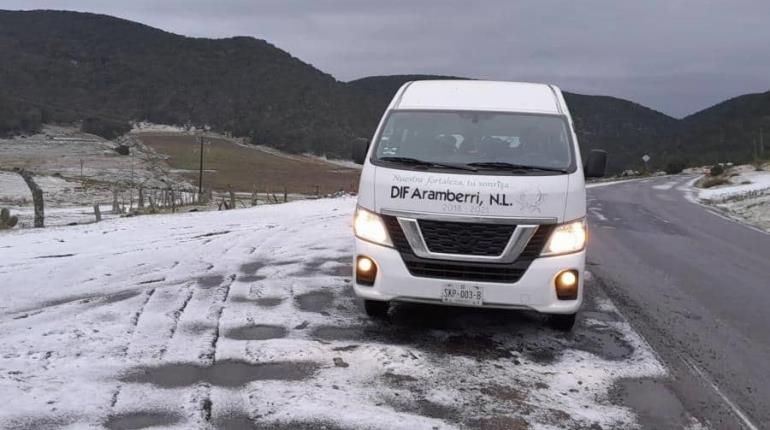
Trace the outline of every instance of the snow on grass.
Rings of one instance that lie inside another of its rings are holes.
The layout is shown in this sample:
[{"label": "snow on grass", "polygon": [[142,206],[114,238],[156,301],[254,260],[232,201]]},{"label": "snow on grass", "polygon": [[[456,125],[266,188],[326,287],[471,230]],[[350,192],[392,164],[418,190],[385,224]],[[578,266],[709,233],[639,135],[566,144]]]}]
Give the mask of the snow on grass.
[{"label": "snow on grass", "polygon": [[695,187],[697,179],[692,181],[685,189],[689,199],[695,202],[712,206],[720,210],[722,214],[730,218],[759,228],[770,233],[770,170],[770,165],[765,165],[765,170],[757,171],[752,165],[731,167],[728,172],[730,183],[705,189]]},{"label": "snow on grass", "polygon": [[[0,139],[0,163],[5,170],[0,172],[0,207],[9,207],[12,211],[21,215],[19,228],[30,227],[32,223],[32,199],[30,191],[20,176],[11,170],[15,168],[24,168],[34,173],[35,180],[42,189],[45,205],[46,225],[51,226],[94,221],[93,204],[111,204],[114,190],[119,190],[119,200],[127,202],[137,198],[137,191],[126,190],[127,184],[134,183],[149,188],[166,187],[170,184],[189,188],[188,184],[169,175],[167,167],[161,158],[150,149],[136,142],[130,142],[132,156],[121,156],[114,150],[116,143],[82,132],[73,127],[45,125],[41,133],[29,136]],[[110,217],[102,205],[102,215]]]},{"label": "snow on grass", "polygon": [[700,190],[697,196],[701,199],[716,203],[729,201],[744,198],[748,196],[759,194],[770,193],[770,171],[742,170],[736,176],[730,177],[730,184],[728,184]]},{"label": "snow on grass", "polygon": [[[45,225],[49,227],[91,223],[95,222],[94,206],[64,206],[62,207],[45,207]],[[19,216],[19,225],[15,228],[32,228],[34,224],[34,208],[27,206],[10,206],[11,213]],[[113,207],[109,204],[99,204],[101,215],[103,220],[117,218],[121,216],[120,214],[113,214],[111,211]]]},{"label": "snow on grass", "polygon": [[360,170],[363,168],[363,165],[355,163],[351,160],[337,159],[333,158],[329,158],[326,156],[320,156],[312,154],[304,154],[305,156],[315,158],[327,163],[332,164],[351,169]]},{"label": "snow on grass", "polygon": [[186,127],[174,125],[162,124],[158,124],[144,121],[132,123],[131,133],[144,132],[158,132],[181,133],[185,133],[191,131]]},{"label": "snow on grass", "polygon": [[[0,245],[0,333],[0,427],[47,422],[78,427],[95,426],[137,416],[163,426],[180,428],[201,427],[238,419],[288,428],[304,425],[349,428],[484,428],[493,422],[528,422],[532,428],[589,427],[594,424],[624,428],[635,424],[633,412],[610,401],[610,387],[620,377],[660,377],[666,372],[649,347],[618,314],[610,300],[598,301],[598,311],[612,313],[614,318],[585,320],[573,336],[564,336],[544,327],[540,319],[515,313],[460,311],[447,318],[451,326],[434,325],[435,317],[422,311],[394,323],[374,322],[364,317],[351,293],[351,217],[356,201],[350,197],[297,202],[231,211],[124,218],[88,225],[4,233]],[[629,352],[619,357],[605,357],[590,348],[590,338],[604,336]],[[273,370],[225,368],[229,363],[274,366]]]},{"label": "snow on grass", "polygon": [[[102,203],[112,200],[111,194],[107,190],[95,188],[86,189],[78,183],[54,176],[38,175],[34,179],[43,191],[45,207],[45,225],[50,226],[60,226],[75,223],[93,222],[95,218],[93,211],[93,205],[99,201],[103,219],[113,218],[117,216],[110,213],[111,205]],[[16,229],[32,227],[34,223],[34,210],[32,203],[31,192],[21,176],[13,172],[0,171],[0,207],[6,207],[10,209],[13,215],[19,215],[19,223]]]},{"label": "snow on grass", "polygon": [[[0,202],[4,203],[22,201],[26,202],[32,200],[30,189],[19,174],[11,172],[0,171]],[[75,185],[61,178],[50,176],[38,176],[34,178],[36,182],[45,193],[59,193]]]}]

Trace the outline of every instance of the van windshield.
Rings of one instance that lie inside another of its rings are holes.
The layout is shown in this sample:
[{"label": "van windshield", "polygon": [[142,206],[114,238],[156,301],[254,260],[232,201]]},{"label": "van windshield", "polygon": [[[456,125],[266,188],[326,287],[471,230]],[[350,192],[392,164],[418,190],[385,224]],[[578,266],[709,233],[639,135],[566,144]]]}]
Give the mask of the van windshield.
[{"label": "van windshield", "polygon": [[485,171],[490,170],[540,170],[566,173],[573,163],[569,132],[565,118],[560,116],[494,112],[458,111],[409,111],[403,110],[390,113],[379,137],[374,154],[377,160],[392,163]]}]

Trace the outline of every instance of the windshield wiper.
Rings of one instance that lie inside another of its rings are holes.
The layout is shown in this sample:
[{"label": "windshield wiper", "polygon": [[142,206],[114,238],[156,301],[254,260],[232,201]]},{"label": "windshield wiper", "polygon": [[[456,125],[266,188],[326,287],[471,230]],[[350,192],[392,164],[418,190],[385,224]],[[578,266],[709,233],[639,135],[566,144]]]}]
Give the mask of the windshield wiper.
[{"label": "windshield wiper", "polygon": [[509,169],[515,170],[528,171],[544,171],[551,172],[568,173],[567,169],[556,168],[541,166],[536,166],[526,165],[504,162],[472,162],[467,164],[467,166],[478,167],[483,167]]},{"label": "windshield wiper", "polygon": [[430,167],[439,167],[463,170],[476,171],[479,169],[467,164],[457,164],[433,162],[409,157],[389,156],[381,157],[378,160],[389,162]]}]

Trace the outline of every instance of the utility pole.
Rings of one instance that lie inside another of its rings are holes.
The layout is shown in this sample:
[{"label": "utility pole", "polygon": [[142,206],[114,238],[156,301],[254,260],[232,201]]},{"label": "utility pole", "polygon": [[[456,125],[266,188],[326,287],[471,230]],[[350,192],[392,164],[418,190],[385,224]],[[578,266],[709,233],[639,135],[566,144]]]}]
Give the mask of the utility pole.
[{"label": "utility pole", "polygon": [[203,159],[204,141],[203,137],[199,136],[198,138],[200,143],[200,151],[199,174],[199,180],[198,189],[199,197],[202,193],[203,169]]},{"label": "utility pole", "polygon": [[131,193],[133,193],[133,189],[135,186],[134,166],[135,158],[135,147],[131,146],[133,147],[130,147],[131,157],[131,186],[132,188]]},{"label": "utility pole", "polygon": [[764,150],[763,131],[763,127],[760,127],[760,156],[763,157],[764,155]]}]

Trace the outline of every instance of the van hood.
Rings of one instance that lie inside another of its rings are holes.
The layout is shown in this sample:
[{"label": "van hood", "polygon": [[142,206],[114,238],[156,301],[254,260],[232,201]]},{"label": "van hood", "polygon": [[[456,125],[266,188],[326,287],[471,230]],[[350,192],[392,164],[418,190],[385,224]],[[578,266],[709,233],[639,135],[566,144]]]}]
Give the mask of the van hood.
[{"label": "van hood", "polygon": [[566,208],[569,185],[569,175],[522,176],[513,176],[428,172],[393,169],[377,166],[374,173],[376,179],[373,181],[375,210],[380,213],[391,211],[408,212],[423,212],[447,215],[489,216],[548,220],[552,222],[563,222]]}]

